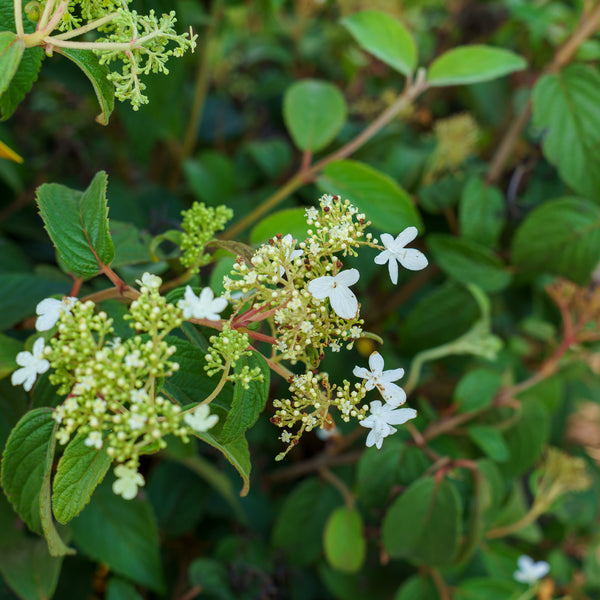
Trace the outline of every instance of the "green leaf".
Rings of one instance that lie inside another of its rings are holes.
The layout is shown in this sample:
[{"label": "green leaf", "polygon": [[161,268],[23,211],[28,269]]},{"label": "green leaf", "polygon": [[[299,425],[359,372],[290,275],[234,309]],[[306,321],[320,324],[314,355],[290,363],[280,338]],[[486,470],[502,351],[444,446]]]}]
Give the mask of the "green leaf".
[{"label": "green leaf", "polygon": [[250,356],[241,359],[236,363],[235,372],[239,373],[246,364],[251,370],[258,366],[263,376],[263,381],[254,380],[250,382],[247,390],[238,381],[234,386],[233,399],[231,407],[219,437],[220,443],[227,444],[242,435],[255,423],[265,406],[268,396],[270,377],[270,370],[264,358],[254,351]]},{"label": "green leaf", "polygon": [[48,408],[38,408],[25,414],[12,431],[7,442],[4,452],[2,462],[1,483],[8,499],[30,529],[38,533],[42,533],[42,526],[40,514],[40,496],[46,472],[50,467],[46,460],[49,446],[53,444],[56,421],[52,417],[52,410]]},{"label": "green leaf", "polygon": [[427,80],[432,87],[469,84],[492,80],[526,68],[528,63],[520,56],[508,50],[484,45],[471,45],[454,48],[446,52],[436,59],[428,69]]},{"label": "green leaf", "polygon": [[461,234],[464,237],[491,248],[495,246],[506,222],[506,206],[503,194],[497,187],[488,185],[479,177],[472,177],[465,186],[460,201],[458,217]]},{"label": "green leaf", "polygon": [[141,232],[134,224],[117,221],[110,219],[110,232],[114,245],[115,251],[114,258],[111,263],[112,268],[152,262],[152,258],[150,252],[150,247],[151,237],[145,232]]},{"label": "green leaf", "polygon": [[99,450],[85,445],[86,435],[77,435],[77,436],[68,443],[59,462],[53,484],[52,504],[55,517],[61,523],[66,523],[78,515],[89,501],[94,490],[104,477],[110,466],[111,461],[104,448]]},{"label": "green leaf", "polygon": [[326,524],[324,534],[324,546],[326,559],[333,568],[346,573],[355,573],[361,569],[365,559],[366,549],[366,542],[363,531],[363,523],[359,512],[354,508],[340,507],[331,514]]},{"label": "green leaf", "polygon": [[454,393],[454,401],[459,412],[466,412],[483,409],[490,405],[502,384],[502,378],[500,374],[492,369],[484,368],[479,368],[470,371],[463,376],[456,387]]},{"label": "green leaf", "polygon": [[306,221],[305,208],[294,208],[292,209],[286,209],[272,213],[258,223],[252,230],[250,236],[250,240],[252,244],[263,243],[277,234],[285,235],[290,234],[295,239],[299,241],[306,239],[308,226]]},{"label": "green leaf", "polygon": [[0,34],[0,97],[8,87],[20,63],[25,47],[23,40],[17,38],[15,33],[8,31],[2,31]]},{"label": "green leaf", "polygon": [[0,333],[0,379],[5,377],[17,368],[16,358],[17,353],[24,350],[23,343],[10,337]]},{"label": "green leaf", "polygon": [[324,148],[335,139],[345,122],[347,111],[344,97],[337,87],[329,83],[312,79],[305,79],[292,84],[286,91],[283,103],[283,115],[285,123],[295,144],[300,150],[316,152]]},{"label": "green leaf", "polygon": [[92,85],[101,109],[100,114],[96,117],[96,121],[102,125],[108,125],[109,119],[114,107],[115,99],[113,83],[107,79],[110,71],[106,64],[100,64],[100,59],[93,51],[89,50],[59,48],[55,48],[55,51],[63,55],[72,61],[80,68],[90,81]]},{"label": "green leaf", "polygon": [[108,227],[106,191],[107,177],[106,172],[100,171],[83,193],[58,184],[44,184],[37,189],[37,202],[47,230],[61,258],[75,276],[87,278],[96,275],[101,268],[99,262],[109,266],[114,256],[114,248]]},{"label": "green leaf", "polygon": [[588,283],[592,273],[597,265],[600,254],[600,209],[590,201],[577,198],[563,198],[546,202],[531,212],[519,227],[513,239],[512,250],[512,260],[517,267],[527,272],[561,275],[581,285]]},{"label": "green leaf", "polygon": [[500,431],[491,426],[485,425],[472,425],[467,428],[468,436],[483,452],[493,460],[498,463],[505,462],[509,456],[508,448]]},{"label": "green leaf", "polygon": [[139,594],[134,585],[125,580],[115,577],[111,577],[108,581],[105,596],[106,600],[143,600],[143,597]]},{"label": "green leaf", "polygon": [[214,151],[205,151],[196,158],[187,159],[183,164],[183,170],[185,178],[192,192],[197,200],[203,201],[211,207],[228,201],[236,193],[236,171],[232,160],[221,153]]},{"label": "green leaf", "polygon": [[456,238],[450,235],[442,234],[434,234],[427,237],[427,242],[435,263],[448,275],[460,283],[472,283],[488,292],[495,292],[503,289],[511,282],[511,275],[505,268],[501,260],[496,257],[488,248],[465,238]]},{"label": "green leaf", "polygon": [[457,600],[480,600],[484,598],[487,600],[506,600],[512,597],[512,595],[521,591],[520,586],[513,581],[507,580],[502,580],[490,578],[479,577],[468,579],[461,583],[456,589],[454,597]]},{"label": "green leaf", "polygon": [[191,563],[189,569],[189,580],[191,585],[200,587],[201,590],[212,598],[217,598],[220,600],[235,600],[236,597],[231,590],[230,585],[230,578],[225,565],[217,560],[209,558],[198,558]]},{"label": "green leaf", "polygon": [[307,565],[319,559],[321,555],[323,530],[327,520],[332,511],[340,502],[339,493],[330,486],[313,477],[302,482],[287,496],[274,524],[273,533],[273,546],[284,549],[293,564],[302,565]]},{"label": "green leaf", "polygon": [[42,48],[36,47],[34,48],[26,48],[23,52],[18,67],[11,78],[8,86],[0,96],[0,121],[6,120],[13,114],[17,107],[29,91],[37,78],[45,54]]},{"label": "green leaf", "polygon": [[436,482],[434,478],[427,476],[416,481],[397,498],[387,512],[383,522],[382,535],[384,547],[392,558],[402,558],[431,566],[451,565],[458,550],[461,532],[461,521],[462,509],[459,495],[453,484],[447,480]]},{"label": "green leaf", "polygon": [[431,579],[431,578],[415,575],[406,581],[398,590],[393,600],[440,600],[435,585]]},{"label": "green leaf", "polygon": [[369,507],[375,507],[384,505],[388,498],[392,487],[397,481],[399,466],[403,454],[404,444],[391,438],[381,450],[374,447],[368,448],[364,451],[359,461],[357,471],[357,486],[356,493],[362,505]]},{"label": "green leaf", "polygon": [[344,25],[362,48],[407,77],[413,73],[417,64],[417,50],[416,45],[410,33],[400,22],[383,12],[372,10],[367,10],[356,13],[341,20],[342,25]]},{"label": "green leaf", "polygon": [[547,159],[557,167],[561,177],[574,189],[597,202],[600,202],[600,74],[594,67],[576,64],[567,67],[556,74],[548,74],[540,78],[533,90],[533,124],[545,133],[543,140],[543,151]]},{"label": "green leaf", "polygon": [[150,505],[147,500],[136,499],[128,501],[114,494],[109,483],[106,482],[97,489],[90,502],[79,516],[72,520],[70,526],[73,533],[74,541],[81,550],[92,559],[106,563],[111,570],[159,593],[164,591],[164,584],[159,554],[159,542],[157,526]]},{"label": "green leaf", "polygon": [[377,228],[395,235],[411,225],[422,231],[423,227],[420,217],[408,193],[397,184],[392,178],[368,165],[352,160],[343,160],[329,164],[323,171],[317,182],[319,188],[328,193],[339,195],[350,200]]}]

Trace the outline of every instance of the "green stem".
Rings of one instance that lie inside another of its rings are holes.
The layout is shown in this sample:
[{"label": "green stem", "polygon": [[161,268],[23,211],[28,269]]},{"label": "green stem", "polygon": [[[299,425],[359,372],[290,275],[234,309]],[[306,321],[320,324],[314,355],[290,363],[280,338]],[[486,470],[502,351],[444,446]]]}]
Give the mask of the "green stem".
[{"label": "green stem", "polygon": [[[31,34],[27,34],[23,37],[26,47],[33,47],[38,45],[47,38],[50,34],[58,25],[68,8],[69,0],[61,0],[56,10],[46,25],[42,27],[38,23],[39,30]],[[43,23],[41,19],[39,23]],[[44,18],[45,12],[42,18]]]},{"label": "green stem", "polygon": [[211,394],[200,403],[200,405],[204,404],[208,404],[214,400],[223,388],[227,381],[227,377],[229,373],[230,369],[230,363],[231,362],[227,361],[224,368],[223,373],[220,380],[218,384]]},{"label": "green stem", "polygon": [[21,0],[14,0],[14,16],[16,29],[16,33],[18,38],[23,38],[25,34],[24,29],[22,17],[22,4]]},{"label": "green stem", "polygon": [[346,484],[329,469],[325,466],[318,469],[319,475],[325,480],[333,485],[341,494],[348,509],[355,509],[355,497]]},{"label": "green stem", "polygon": [[88,32],[96,29],[112,21],[119,14],[115,12],[105,16],[101,18],[91,22],[86,25],[61,34],[52,37],[53,40],[65,40],[70,39],[77,36],[82,35]]},{"label": "green stem", "polygon": [[44,30],[49,20],[57,0],[47,0],[44,10],[43,14],[38,22],[36,27],[36,31]]}]

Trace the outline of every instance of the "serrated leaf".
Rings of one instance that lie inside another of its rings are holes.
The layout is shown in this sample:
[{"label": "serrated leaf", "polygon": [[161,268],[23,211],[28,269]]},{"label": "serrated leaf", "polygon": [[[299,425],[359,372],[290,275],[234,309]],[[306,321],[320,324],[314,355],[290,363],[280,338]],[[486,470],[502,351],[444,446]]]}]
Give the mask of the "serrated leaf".
[{"label": "serrated leaf", "polygon": [[307,236],[307,231],[308,227],[304,208],[292,208],[275,212],[262,219],[252,230],[250,234],[250,241],[254,244],[266,242],[277,234],[285,235],[290,234],[295,239],[302,242]]},{"label": "serrated leaf", "polygon": [[512,250],[512,260],[517,267],[527,272],[556,274],[561,275],[581,285],[588,283],[592,273],[596,267],[600,258],[600,208],[588,200],[576,198],[564,198],[546,202],[530,213],[518,229],[513,239]]},{"label": "serrated leaf", "polygon": [[96,117],[96,121],[102,125],[107,125],[111,114],[114,108],[115,97],[114,86],[108,79],[110,71],[106,64],[100,64],[100,59],[93,51],[87,50],[60,48],[55,48],[55,51],[63,55],[72,61],[80,68],[90,81],[92,85],[101,109],[100,114]]},{"label": "serrated leaf", "polygon": [[344,97],[337,87],[327,82],[311,79],[305,79],[292,84],[286,91],[283,103],[283,115],[285,123],[296,146],[301,150],[309,150],[315,153],[324,148],[335,139],[345,122],[347,112],[346,103]]},{"label": "serrated leaf", "polygon": [[73,533],[74,541],[85,554],[93,559],[106,563],[113,571],[157,592],[164,592],[164,583],[159,554],[159,540],[157,526],[149,502],[138,498],[127,501],[114,494],[109,483],[105,482],[95,492],[90,502],[79,516],[72,520],[70,526]]},{"label": "serrated leaf", "polygon": [[151,262],[152,258],[150,252],[150,243],[151,239],[147,233],[143,233],[134,224],[117,221],[110,219],[110,233],[114,244],[115,252],[113,261],[111,263],[112,268]]},{"label": "serrated leaf", "polygon": [[94,490],[104,477],[110,466],[111,461],[104,448],[99,450],[85,445],[86,435],[78,435],[68,443],[58,464],[53,484],[52,503],[54,514],[58,522],[65,524],[78,515],[89,501]]},{"label": "serrated leaf", "polygon": [[475,284],[487,292],[495,292],[505,288],[510,282],[512,277],[503,264],[488,248],[465,238],[458,238],[444,234],[434,234],[427,237],[427,242],[435,263],[447,274],[458,282]]},{"label": "serrated leaf", "polygon": [[356,13],[341,20],[342,25],[346,27],[362,48],[407,77],[413,73],[417,63],[417,50],[416,45],[409,31],[398,21],[386,13],[373,10],[369,10]]},{"label": "serrated leaf", "polygon": [[108,227],[106,191],[107,177],[105,172],[99,171],[83,193],[58,184],[44,184],[38,188],[36,199],[47,230],[61,258],[75,276],[86,278],[96,275],[101,268],[99,261],[105,265],[109,265],[114,257],[114,248]]},{"label": "serrated leaf", "polygon": [[324,532],[324,546],[326,559],[334,569],[347,573],[354,573],[359,571],[364,563],[366,552],[366,542],[363,531],[363,523],[359,512],[355,508],[341,507],[333,512],[327,521]]},{"label": "serrated leaf", "polygon": [[241,358],[236,364],[235,372],[239,373],[246,364],[251,370],[258,366],[263,376],[263,381],[252,380],[247,390],[238,382],[234,385],[233,400],[222,430],[219,436],[220,444],[227,444],[241,435],[255,423],[265,406],[268,396],[270,377],[270,370],[264,358],[254,351],[250,356]]},{"label": "serrated leaf", "polygon": [[15,509],[31,530],[42,534],[42,525],[40,515],[40,496],[46,472],[50,467],[47,463],[48,446],[53,443],[54,431],[56,422],[52,417],[52,410],[48,408],[39,408],[26,413],[19,421],[11,433],[5,447],[2,462],[1,483],[7,497]]},{"label": "serrated leaf", "polygon": [[428,69],[427,80],[430,86],[434,87],[470,84],[492,80],[526,68],[528,63],[520,56],[508,50],[484,45],[472,45],[454,48],[446,52],[436,59]]},{"label": "serrated leaf", "polygon": [[461,532],[461,521],[462,509],[459,495],[453,484],[446,480],[436,482],[434,478],[427,476],[416,481],[397,498],[387,512],[383,522],[382,535],[384,547],[392,558],[402,558],[431,566],[451,565],[458,550]]},{"label": "serrated leaf", "polygon": [[395,236],[409,226],[416,226],[421,232],[423,228],[419,214],[407,192],[396,183],[392,178],[368,165],[354,160],[343,160],[329,164],[323,171],[317,182],[318,187],[325,192],[338,195],[348,199],[378,228]]},{"label": "serrated leaf", "polygon": [[543,75],[533,89],[533,122],[536,127],[544,131],[543,146],[544,154],[549,161],[557,166],[560,176],[574,189],[596,202],[600,202],[600,74],[592,67],[578,64],[566,67],[556,74]]},{"label": "serrated leaf", "polygon": [[25,47],[24,41],[18,38],[15,33],[8,31],[2,31],[0,34],[0,97],[8,87],[19,66]]},{"label": "serrated leaf", "polygon": [[29,91],[36,80],[45,54],[42,48],[37,47],[33,48],[26,48],[23,52],[19,64],[6,89],[0,96],[0,121],[6,120],[13,114],[17,107]]}]

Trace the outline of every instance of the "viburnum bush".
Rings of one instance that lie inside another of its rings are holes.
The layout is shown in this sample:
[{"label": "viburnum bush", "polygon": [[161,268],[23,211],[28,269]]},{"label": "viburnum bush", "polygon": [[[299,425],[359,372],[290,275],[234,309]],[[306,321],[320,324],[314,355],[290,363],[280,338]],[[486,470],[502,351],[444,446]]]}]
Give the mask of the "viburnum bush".
[{"label": "viburnum bush", "polygon": [[[597,285],[600,252],[600,2],[359,2],[199,3],[0,0],[0,117],[0,183],[0,320],[1,572],[3,598],[222,598],[493,600],[592,598],[600,591],[600,384],[600,289]],[[101,110],[95,121],[89,81]]]}]

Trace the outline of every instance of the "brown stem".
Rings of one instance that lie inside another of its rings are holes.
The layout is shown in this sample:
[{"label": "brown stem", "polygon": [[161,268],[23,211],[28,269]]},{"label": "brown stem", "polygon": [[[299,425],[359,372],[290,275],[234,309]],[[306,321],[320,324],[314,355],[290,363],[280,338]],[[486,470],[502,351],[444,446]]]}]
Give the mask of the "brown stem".
[{"label": "brown stem", "polygon": [[341,494],[348,509],[353,509],[355,506],[355,497],[345,483],[328,468],[325,466],[321,466],[318,470],[320,477],[333,485]]},{"label": "brown stem", "polygon": [[440,600],[451,600],[451,595],[450,590],[448,586],[437,569],[431,568],[430,573],[436,587]]}]

